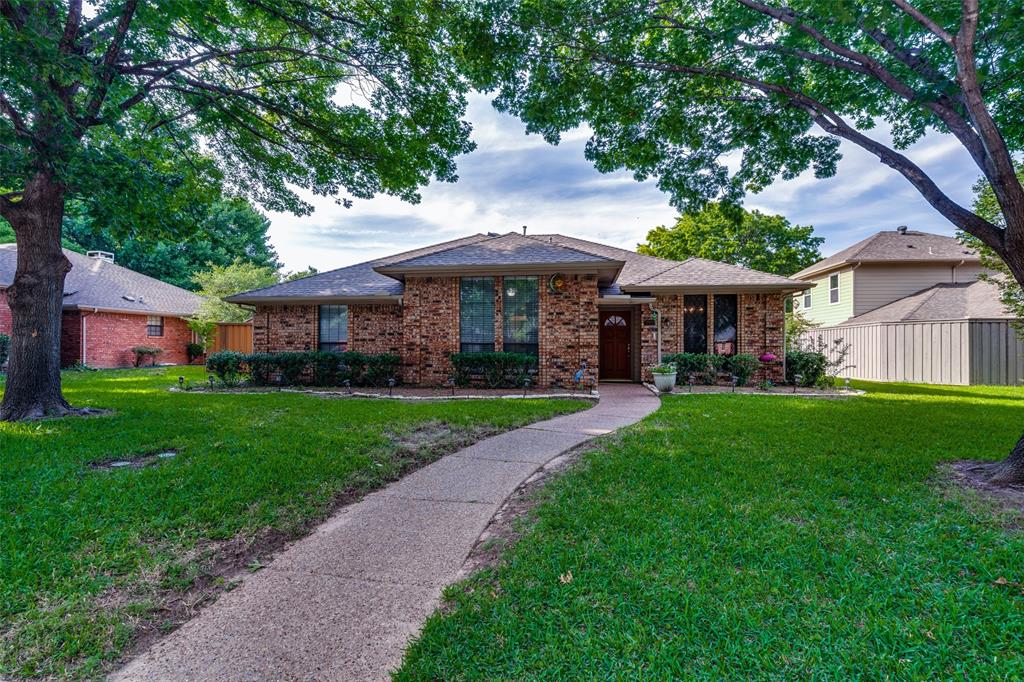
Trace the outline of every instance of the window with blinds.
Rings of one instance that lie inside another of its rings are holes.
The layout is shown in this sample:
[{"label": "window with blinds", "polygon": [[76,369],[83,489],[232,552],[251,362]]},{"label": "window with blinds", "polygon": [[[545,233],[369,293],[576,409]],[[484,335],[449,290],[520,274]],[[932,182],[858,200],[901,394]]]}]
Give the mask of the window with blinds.
[{"label": "window with blinds", "polygon": [[494,351],[495,309],[494,277],[463,277],[460,281],[460,351],[466,353]]},{"label": "window with blinds", "polygon": [[345,351],[347,347],[348,335],[348,311],[346,305],[319,305],[319,325],[318,348],[322,351]]}]

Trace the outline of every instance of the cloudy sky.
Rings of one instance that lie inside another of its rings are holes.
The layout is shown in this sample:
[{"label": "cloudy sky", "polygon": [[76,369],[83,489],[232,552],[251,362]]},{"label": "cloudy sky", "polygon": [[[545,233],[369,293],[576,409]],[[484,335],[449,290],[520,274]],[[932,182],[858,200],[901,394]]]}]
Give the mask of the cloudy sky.
[{"label": "cloudy sky", "polygon": [[[468,115],[478,150],[458,160],[460,180],[455,184],[437,183],[422,189],[422,201],[414,206],[389,197],[355,201],[353,208],[345,209],[329,198],[306,196],[317,208],[311,216],[271,213],[271,240],[289,271],[312,265],[322,271],[477,232],[520,230],[526,224],[530,233],[557,232],[633,249],[653,226],[672,223],[676,212],[652,182],[637,183],[628,172],[601,175],[582,155],[588,133],[581,129],[565,136],[559,146],[550,146],[536,135],[526,135],[522,122],[493,110],[486,96],[471,97]],[[823,252],[827,255],[881,229],[891,229],[900,224],[927,231],[952,234],[953,227],[932,209],[901,176],[859,149],[846,143],[836,177],[819,181],[809,174],[788,182],[778,182],[763,193],[746,197],[745,207],[785,215],[791,222],[814,225],[816,234],[826,237]],[[970,203],[971,187],[979,173],[954,139],[932,134],[907,152],[957,201]]]}]

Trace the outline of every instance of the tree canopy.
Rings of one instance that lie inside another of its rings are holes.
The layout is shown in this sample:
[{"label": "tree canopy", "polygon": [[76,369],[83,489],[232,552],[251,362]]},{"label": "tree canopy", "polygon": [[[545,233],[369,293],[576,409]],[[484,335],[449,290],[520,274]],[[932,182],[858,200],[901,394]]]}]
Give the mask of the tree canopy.
[{"label": "tree canopy", "polygon": [[223,301],[225,297],[251,290],[274,285],[280,281],[280,276],[274,269],[265,266],[261,267],[245,261],[238,259],[225,266],[217,265],[195,274],[193,279],[198,289],[197,293],[205,298],[196,316],[199,320],[219,322],[242,322],[251,318],[251,310]]},{"label": "tree canopy", "polygon": [[731,263],[770,273],[788,276],[820,260],[820,246],[825,239],[813,236],[813,226],[792,225],[784,216],[764,214],[716,203],[709,204],[700,210],[683,212],[672,227],[659,226],[648,232],[646,243],[638,245],[638,252],[675,260],[697,257]]},{"label": "tree canopy", "polygon": [[[1019,249],[1016,277],[1024,277],[1024,189],[1012,174],[1012,154],[1024,151],[1024,111],[1019,94],[1024,86],[1024,54],[1016,48],[1024,34],[1024,6],[1016,0],[992,0],[979,12],[977,1],[901,0],[880,3],[861,0],[796,0],[787,3],[756,0],[487,0],[473,4],[468,69],[478,87],[497,91],[495,106],[523,118],[530,130],[555,143],[562,132],[586,123],[593,131],[585,153],[600,171],[631,169],[638,179],[654,178],[681,209],[717,199],[733,202],[780,179],[790,179],[809,169],[822,178],[836,173],[840,139],[859,145],[902,174],[941,214],[1003,255]],[[902,151],[930,129],[955,136],[993,187],[1002,210],[1015,212],[1005,231],[955,201]]]}]

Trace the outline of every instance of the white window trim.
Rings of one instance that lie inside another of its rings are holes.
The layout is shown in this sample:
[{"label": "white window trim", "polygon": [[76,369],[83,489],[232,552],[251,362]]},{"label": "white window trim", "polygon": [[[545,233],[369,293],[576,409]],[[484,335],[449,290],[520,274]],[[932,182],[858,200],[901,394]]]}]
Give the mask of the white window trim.
[{"label": "white window trim", "polygon": [[[841,300],[841,296],[840,292],[841,286],[841,277],[839,273],[829,276],[829,301],[830,305],[840,304]],[[832,277],[835,277],[836,285],[833,289],[832,285]],[[836,291],[836,297],[834,301],[832,299],[832,291]]]}]

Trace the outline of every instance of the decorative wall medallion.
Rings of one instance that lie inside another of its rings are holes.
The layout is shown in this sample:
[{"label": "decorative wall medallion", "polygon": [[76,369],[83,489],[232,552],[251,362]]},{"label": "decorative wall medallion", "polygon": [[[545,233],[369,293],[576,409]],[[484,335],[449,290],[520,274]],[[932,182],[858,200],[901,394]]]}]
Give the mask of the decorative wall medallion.
[{"label": "decorative wall medallion", "polygon": [[558,273],[551,275],[548,282],[549,290],[554,293],[562,293],[566,290],[567,284],[565,276],[561,273]]}]

